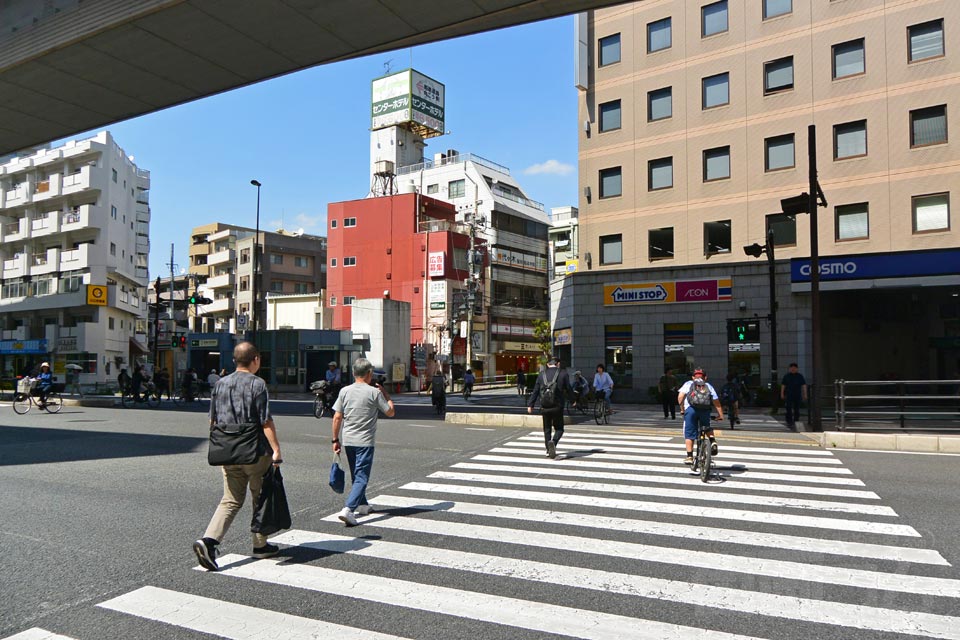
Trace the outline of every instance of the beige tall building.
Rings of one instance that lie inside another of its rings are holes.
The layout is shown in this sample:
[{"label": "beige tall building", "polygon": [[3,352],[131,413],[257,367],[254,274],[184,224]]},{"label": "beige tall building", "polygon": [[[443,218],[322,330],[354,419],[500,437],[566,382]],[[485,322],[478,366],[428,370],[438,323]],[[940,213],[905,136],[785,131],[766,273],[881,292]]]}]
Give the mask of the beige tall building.
[{"label": "beige tall building", "polygon": [[[829,205],[817,212],[822,262],[826,377],[950,377],[960,370],[960,328],[954,295],[960,284],[960,233],[951,221],[951,205],[960,190],[960,152],[947,134],[960,94],[960,2],[859,0],[647,0],[581,14],[577,26],[580,185],[580,271],[574,279],[573,360],[605,360],[617,370],[620,385],[639,391],[654,383],[664,366],[709,365],[716,374],[747,369],[756,384],[770,376],[766,263],[745,256],[743,246],[765,242],[769,227],[774,230],[780,322],[780,372],[791,359],[809,366],[809,215],[783,216],[779,200],[808,190],[807,128],[815,124],[819,180]],[[730,344],[726,324],[752,318],[758,323],[745,344]]]}]

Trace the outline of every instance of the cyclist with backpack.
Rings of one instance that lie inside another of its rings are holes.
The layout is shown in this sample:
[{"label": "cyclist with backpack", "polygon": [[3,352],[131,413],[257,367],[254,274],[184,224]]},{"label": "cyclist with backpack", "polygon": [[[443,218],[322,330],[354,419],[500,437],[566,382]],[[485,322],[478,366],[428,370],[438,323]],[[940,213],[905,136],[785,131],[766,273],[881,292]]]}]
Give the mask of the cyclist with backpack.
[{"label": "cyclist with backpack", "polygon": [[684,418],[684,433],[686,453],[685,464],[693,465],[693,442],[698,436],[698,426],[702,425],[711,444],[711,454],[716,457],[718,450],[713,431],[710,427],[711,413],[711,407],[715,407],[718,413],[718,420],[723,420],[723,410],[716,391],[706,380],[706,375],[702,369],[696,369],[691,380],[684,383],[679,392],[677,400],[682,409]]},{"label": "cyclist with backpack", "polygon": [[556,458],[556,446],[564,434],[564,418],[563,409],[566,403],[566,395],[571,386],[566,370],[559,367],[559,359],[551,356],[546,367],[537,378],[528,402],[528,413],[532,413],[534,407],[539,399],[540,403],[546,451],[546,455],[551,458]]}]

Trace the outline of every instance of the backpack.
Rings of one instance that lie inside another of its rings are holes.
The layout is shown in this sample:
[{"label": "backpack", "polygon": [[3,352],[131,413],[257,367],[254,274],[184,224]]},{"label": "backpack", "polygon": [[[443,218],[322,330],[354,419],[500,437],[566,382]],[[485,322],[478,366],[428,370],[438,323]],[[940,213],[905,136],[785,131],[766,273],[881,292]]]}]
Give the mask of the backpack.
[{"label": "backpack", "polygon": [[705,382],[699,384],[695,381],[691,386],[690,390],[687,395],[687,399],[690,405],[696,408],[709,408],[712,404],[712,395],[709,388]]},{"label": "backpack", "polygon": [[544,387],[540,397],[541,409],[553,409],[557,407],[556,388],[556,384],[559,378],[559,371],[558,369],[552,381],[548,383],[546,372],[543,375]]}]

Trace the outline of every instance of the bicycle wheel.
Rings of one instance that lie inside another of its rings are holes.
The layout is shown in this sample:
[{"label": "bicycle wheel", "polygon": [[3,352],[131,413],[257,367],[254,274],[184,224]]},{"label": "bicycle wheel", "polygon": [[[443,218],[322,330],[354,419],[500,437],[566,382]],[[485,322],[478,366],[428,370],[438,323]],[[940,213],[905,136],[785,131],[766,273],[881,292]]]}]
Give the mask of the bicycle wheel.
[{"label": "bicycle wheel", "polygon": [[147,405],[152,408],[156,408],[160,405],[161,401],[159,394],[148,392],[145,399]]},{"label": "bicycle wheel", "polygon": [[13,403],[13,408],[16,413],[22,415],[27,413],[30,409],[32,404],[29,394],[17,393],[14,398]]},{"label": "bicycle wheel", "polygon": [[711,447],[709,442],[701,437],[698,455],[699,459],[699,472],[701,480],[705,483],[708,482],[711,473],[712,461]]},{"label": "bicycle wheel", "polygon": [[595,401],[594,408],[594,416],[596,424],[599,425],[604,421],[605,415],[604,405],[602,399]]},{"label": "bicycle wheel", "polygon": [[603,420],[604,424],[609,424],[609,422],[610,410],[607,410],[605,406],[603,412]]},{"label": "bicycle wheel", "polygon": [[322,397],[318,395],[319,396],[315,396],[314,402],[313,409],[314,416],[318,419],[322,418],[324,413],[324,405]]},{"label": "bicycle wheel", "polygon": [[55,414],[60,412],[62,408],[62,399],[59,393],[54,392],[50,392],[47,396],[46,404],[44,406],[45,410],[49,413]]},{"label": "bicycle wheel", "polygon": [[172,398],[171,398],[175,405],[182,405],[184,400],[183,396],[181,391],[178,391],[173,394]]},{"label": "bicycle wheel", "polygon": [[135,399],[133,393],[129,391],[124,391],[121,395],[121,403],[124,408],[128,408],[134,405]]}]

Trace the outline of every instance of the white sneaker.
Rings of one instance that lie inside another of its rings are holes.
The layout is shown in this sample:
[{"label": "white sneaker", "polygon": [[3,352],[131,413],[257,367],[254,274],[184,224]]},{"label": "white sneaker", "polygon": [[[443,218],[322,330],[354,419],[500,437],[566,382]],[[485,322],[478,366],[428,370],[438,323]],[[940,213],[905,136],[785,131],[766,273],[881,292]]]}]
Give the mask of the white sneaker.
[{"label": "white sneaker", "polygon": [[368,515],[374,511],[371,505],[366,504],[364,505],[359,505],[355,513],[355,514],[360,516],[364,516]]},{"label": "white sneaker", "polygon": [[354,514],[350,509],[345,507],[340,511],[338,515],[338,519],[345,523],[347,527],[356,526],[359,524]]}]

